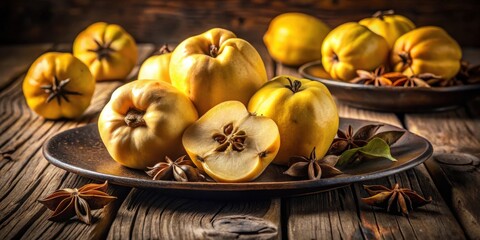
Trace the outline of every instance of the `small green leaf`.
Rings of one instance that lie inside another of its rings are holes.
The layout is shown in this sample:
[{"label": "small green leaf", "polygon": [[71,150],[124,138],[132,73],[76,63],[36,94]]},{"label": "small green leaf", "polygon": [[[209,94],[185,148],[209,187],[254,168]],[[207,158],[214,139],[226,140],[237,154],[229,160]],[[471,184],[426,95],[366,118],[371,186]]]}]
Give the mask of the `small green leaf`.
[{"label": "small green leaf", "polygon": [[346,151],[341,154],[336,165],[336,166],[341,167],[342,167],[350,163],[353,159],[353,158],[357,152],[362,148],[360,147],[358,148],[356,148],[350,149]]},{"label": "small green leaf", "polygon": [[397,161],[396,159],[391,156],[390,148],[388,144],[383,139],[379,138],[373,138],[373,139],[369,141],[367,145],[358,150],[363,155],[370,158],[384,158],[388,159],[392,161]]}]

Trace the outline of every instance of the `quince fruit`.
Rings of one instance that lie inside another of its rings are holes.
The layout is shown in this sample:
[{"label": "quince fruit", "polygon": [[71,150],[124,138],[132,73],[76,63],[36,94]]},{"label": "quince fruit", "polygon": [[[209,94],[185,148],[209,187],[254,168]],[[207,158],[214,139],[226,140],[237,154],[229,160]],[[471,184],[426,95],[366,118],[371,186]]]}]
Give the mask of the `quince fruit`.
[{"label": "quince fruit", "polygon": [[159,54],[150,57],[144,61],[139,70],[138,79],[146,79],[164,81],[170,83],[169,67],[171,56],[171,52],[166,44],[159,50]]},{"label": "quince fruit", "polygon": [[401,15],[395,15],[392,9],[388,11],[379,11],[374,14],[371,18],[366,18],[359,21],[360,24],[365,26],[375,33],[385,38],[391,50],[395,42],[399,37],[408,32],[412,30],[416,27],[412,21],[405,17]]},{"label": "quince fruit", "polygon": [[291,12],[293,13],[284,13],[274,18],[271,22],[268,29],[263,38],[265,44],[269,52],[273,59],[286,65],[297,66],[310,61],[321,59],[321,47],[324,39],[330,30],[330,29],[326,24],[316,17],[301,13]]},{"label": "quince fruit", "polygon": [[184,152],[181,142],[182,135],[185,129],[198,119],[198,115],[194,106],[186,96],[168,83],[160,81],[142,80],[136,80],[120,87],[113,93],[111,98],[102,111],[98,120],[98,127],[101,138],[112,158],[120,164],[131,168],[142,169],[153,166],[167,156],[177,156]]},{"label": "quince fruit", "polygon": [[251,96],[267,81],[267,76],[264,64],[259,54],[253,46],[243,39],[237,38],[235,34],[227,30],[218,28],[214,28],[202,34],[188,38],[178,45],[173,52],[170,63],[170,77],[172,84],[182,92],[189,96],[192,101],[195,105],[200,115],[206,113],[209,109],[222,102],[230,100],[236,100],[241,102],[246,105]]},{"label": "quince fruit", "polygon": [[271,162],[277,154],[280,144],[280,136],[277,126],[273,120],[269,118],[250,114],[242,103],[238,101],[226,101],[214,107],[205,114],[197,121],[185,130],[182,141],[187,153],[198,168],[204,171],[211,177],[217,181],[222,182],[243,182],[253,180],[259,176]]},{"label": "quince fruit", "polygon": [[389,50],[387,41],[381,36],[373,32],[364,26],[354,22],[349,22],[339,26],[331,31],[324,40],[322,47],[322,63],[326,71],[335,79],[346,81],[353,79],[357,75],[355,71],[359,70],[372,71],[378,67],[385,64],[388,59]]},{"label": "quince fruit", "polygon": [[96,80],[114,80],[125,79],[134,67],[138,57],[138,51],[135,41],[131,35],[124,30],[121,26],[114,24],[108,24],[104,22],[98,22],[89,26],[76,37],[73,44],[73,54],[87,65]]},{"label": "quince fruit", "polygon": [[339,123],[339,118],[336,105],[329,91],[321,82],[304,79],[299,79],[289,76],[278,76],[267,83],[253,96],[248,105],[248,110],[259,115],[270,117],[278,126],[282,143],[279,151],[273,163],[284,165],[288,165],[290,158],[294,156],[308,156],[315,147],[316,156],[320,158],[325,155],[333,140],[337,132]]},{"label": "quince fruit", "polygon": [[394,71],[401,72],[406,75],[411,75],[425,73],[431,73],[440,76],[445,79],[449,79],[455,76],[460,69],[462,54],[460,46],[446,31],[441,28],[433,26],[428,26],[415,29],[403,35],[396,41],[391,54],[391,61],[393,65]]},{"label": "quince fruit", "polygon": [[90,104],[95,88],[95,81],[87,66],[82,62],[69,53],[50,52],[42,55],[31,65],[23,82],[23,92],[29,107],[39,115],[47,119],[74,118],[81,116]]}]

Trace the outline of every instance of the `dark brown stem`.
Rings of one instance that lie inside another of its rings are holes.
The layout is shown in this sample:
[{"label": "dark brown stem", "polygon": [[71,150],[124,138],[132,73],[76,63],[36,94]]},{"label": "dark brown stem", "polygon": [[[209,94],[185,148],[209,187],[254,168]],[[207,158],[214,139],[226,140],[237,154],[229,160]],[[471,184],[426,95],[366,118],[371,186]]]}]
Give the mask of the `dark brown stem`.
[{"label": "dark brown stem", "polygon": [[168,44],[164,44],[159,50],[158,52],[159,54],[157,55],[162,55],[167,53],[171,53],[171,51],[168,46]]},{"label": "dark brown stem", "polygon": [[378,11],[373,14],[372,17],[382,19],[380,20],[384,20],[385,15],[386,16],[395,15],[394,10],[387,10],[385,11]]},{"label": "dark brown stem", "polygon": [[210,48],[209,50],[210,56],[213,56],[211,57],[216,58],[218,55],[218,50],[219,50],[217,46],[213,44],[209,46],[211,47]]},{"label": "dark brown stem", "polygon": [[134,128],[142,126],[146,126],[146,123],[143,117],[145,113],[145,112],[135,109],[129,109],[124,119],[125,123],[130,127]]},{"label": "dark brown stem", "polygon": [[332,57],[332,60],[334,63],[339,62],[339,58],[337,54],[334,53]]},{"label": "dark brown stem", "polygon": [[289,80],[289,85],[285,85],[285,87],[289,89],[294,93],[295,93],[299,92],[302,85],[300,81],[296,80],[295,79],[292,83],[292,80],[291,79],[287,77],[288,82]]},{"label": "dark brown stem", "polygon": [[82,95],[81,93],[67,90],[66,87],[71,80],[68,78],[64,80],[59,80],[55,75],[53,81],[51,85],[44,85],[40,87],[45,91],[45,93],[49,94],[46,101],[48,103],[54,99],[56,99],[58,103],[58,105],[61,105],[61,101],[62,99],[66,101],[66,102],[70,102],[68,95]]}]

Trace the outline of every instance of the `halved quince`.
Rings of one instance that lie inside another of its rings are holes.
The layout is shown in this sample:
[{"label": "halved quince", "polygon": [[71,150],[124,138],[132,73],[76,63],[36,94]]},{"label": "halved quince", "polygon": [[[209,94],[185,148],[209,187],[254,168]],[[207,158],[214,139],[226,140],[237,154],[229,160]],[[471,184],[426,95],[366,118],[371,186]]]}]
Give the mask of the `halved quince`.
[{"label": "halved quince", "polygon": [[203,170],[211,177],[217,181],[222,182],[243,182],[253,180],[259,176],[271,162],[275,157],[279,149],[280,143],[280,137],[278,128],[275,122],[271,119],[266,117],[254,115],[248,112],[245,106],[240,101],[227,101],[217,105],[210,110],[186,130],[182,138],[183,144],[188,154],[198,168]]}]

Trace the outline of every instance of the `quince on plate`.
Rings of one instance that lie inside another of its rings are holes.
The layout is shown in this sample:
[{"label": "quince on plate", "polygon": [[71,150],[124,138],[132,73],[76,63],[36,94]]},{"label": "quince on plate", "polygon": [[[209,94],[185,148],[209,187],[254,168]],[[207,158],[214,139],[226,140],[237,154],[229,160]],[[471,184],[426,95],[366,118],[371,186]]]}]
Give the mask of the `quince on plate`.
[{"label": "quince on plate", "polygon": [[215,106],[205,114],[197,121],[185,130],[182,141],[187,153],[198,168],[204,171],[211,177],[219,182],[244,182],[253,180],[259,176],[271,162],[275,158],[280,146],[280,137],[278,127],[272,119],[266,117],[253,115],[249,113],[244,105],[238,101],[226,101]]}]

